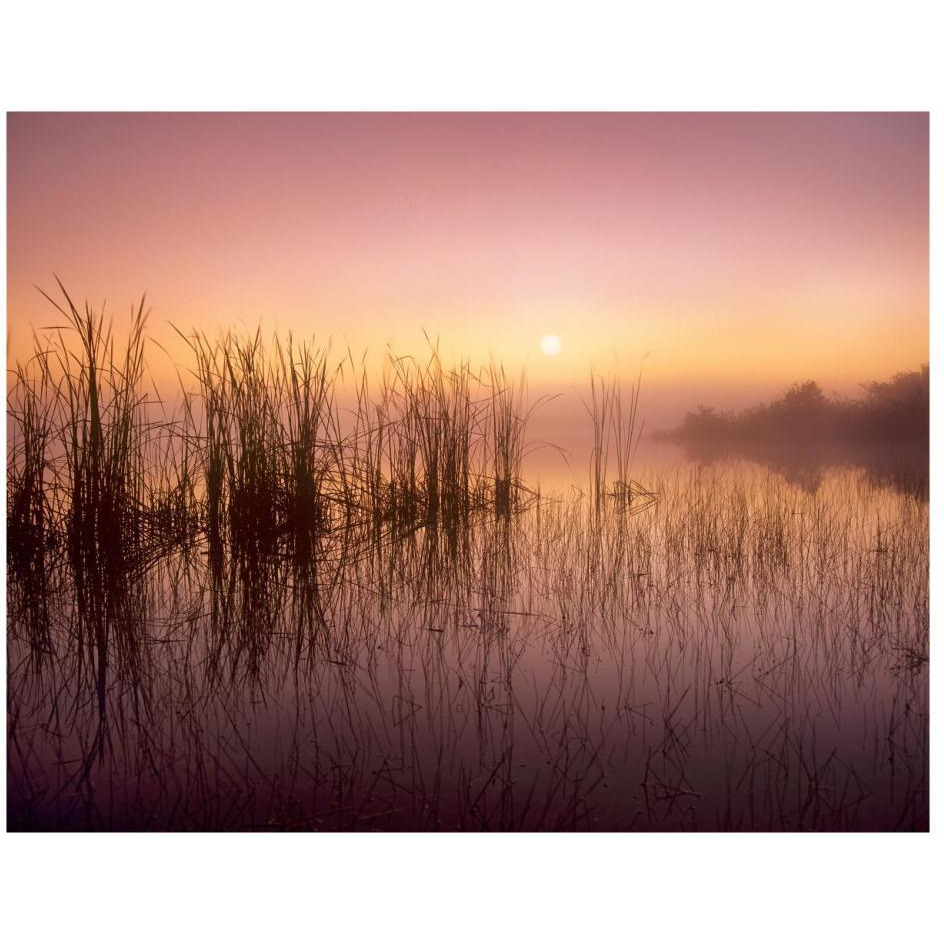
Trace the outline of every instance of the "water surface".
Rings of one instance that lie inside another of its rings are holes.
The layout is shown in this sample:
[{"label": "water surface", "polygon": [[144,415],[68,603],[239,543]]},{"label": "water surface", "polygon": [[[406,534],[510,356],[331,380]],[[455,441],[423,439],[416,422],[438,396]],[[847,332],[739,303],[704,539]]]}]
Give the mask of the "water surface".
[{"label": "water surface", "polygon": [[928,512],[924,495],[853,464],[822,466],[806,481],[765,464],[742,461],[687,461],[666,452],[642,457],[634,473],[659,499],[640,512],[615,499],[597,510],[580,486],[565,487],[546,470],[540,499],[518,516],[481,516],[467,532],[431,527],[400,533],[359,527],[327,531],[305,555],[287,545],[264,557],[240,558],[198,542],[141,568],[81,589],[66,567],[59,568],[40,609],[9,588],[8,819],[12,829],[287,829],[924,830],[928,825]]}]

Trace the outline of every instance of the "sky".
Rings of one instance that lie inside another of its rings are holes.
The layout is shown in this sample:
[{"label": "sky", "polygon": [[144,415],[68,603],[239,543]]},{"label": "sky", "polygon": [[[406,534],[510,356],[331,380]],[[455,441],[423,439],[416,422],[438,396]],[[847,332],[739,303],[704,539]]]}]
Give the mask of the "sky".
[{"label": "sky", "polygon": [[[52,292],[56,273],[75,298],[106,306],[118,325],[146,290],[152,334],[174,359],[179,353],[171,325],[216,332],[230,326],[285,330],[343,347],[420,352],[428,332],[448,355],[526,368],[532,391],[573,391],[593,368],[634,377],[645,355],[644,391],[658,426],[699,402],[731,407],[770,397],[795,380],[812,379],[842,394],[928,360],[928,119],[924,113],[230,114],[15,113],[8,116],[8,362],[26,355],[32,329],[57,322],[36,286]],[[545,357],[539,343],[549,333],[561,338],[561,353]]]}]

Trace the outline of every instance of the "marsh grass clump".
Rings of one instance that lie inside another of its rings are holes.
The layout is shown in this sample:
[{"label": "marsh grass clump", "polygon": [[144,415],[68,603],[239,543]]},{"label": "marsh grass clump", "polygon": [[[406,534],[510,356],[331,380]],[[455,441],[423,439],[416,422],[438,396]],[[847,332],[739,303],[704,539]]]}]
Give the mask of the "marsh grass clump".
[{"label": "marsh grass clump", "polygon": [[[146,314],[143,300],[132,310],[126,342],[120,347],[105,316],[86,305],[80,310],[60,283],[61,302],[46,296],[65,321],[44,339],[35,341],[36,353],[28,364],[17,368],[7,414],[12,424],[10,464],[12,487],[8,493],[8,523],[18,536],[15,546],[25,546],[20,536],[30,534],[27,544],[63,550],[77,577],[143,566],[166,544],[168,519],[157,497],[162,490],[155,472],[157,452],[168,453],[168,426],[154,421],[148,414],[153,403],[144,391]],[[164,491],[180,490],[186,481],[186,454],[173,479]],[[167,483],[169,470],[165,463],[160,470]]]},{"label": "marsh grass clump", "polygon": [[50,467],[51,441],[56,434],[55,406],[57,401],[48,352],[36,341],[36,354],[26,365],[17,364],[14,370],[13,383],[8,395],[7,510],[8,602],[28,627],[34,642],[33,652],[40,656],[49,651],[48,602],[53,575],[49,558],[59,550],[56,516],[55,470]]},{"label": "marsh grass clump", "polygon": [[502,364],[492,362],[487,370],[485,381],[489,392],[485,413],[486,464],[491,466],[495,515],[508,518],[516,508],[536,497],[523,483],[521,477],[522,464],[529,449],[525,436],[528,421],[532,412],[541,405],[541,401],[528,408],[525,380],[523,374],[517,382],[508,376]]},{"label": "marsh grass clump", "polygon": [[140,558],[146,546],[148,495],[144,463],[152,430],[144,415],[146,399],[141,387],[144,371],[145,324],[144,299],[132,313],[125,350],[116,349],[110,325],[88,305],[79,310],[61,284],[63,305],[46,296],[65,319],[65,325],[55,332],[49,350],[37,361],[45,378],[55,374],[33,398],[33,411],[52,418],[43,441],[44,447],[59,452],[46,454],[43,465],[52,469],[57,482],[53,491],[65,500],[60,510],[65,523],[64,534],[69,561],[77,574],[91,574],[114,567],[124,567]]},{"label": "marsh grass clump", "polygon": [[295,535],[306,536],[324,528],[329,516],[329,494],[337,498],[344,495],[343,438],[337,425],[337,413],[334,398],[334,373],[329,371],[327,352],[315,349],[309,344],[297,344],[290,334],[285,347],[277,339],[276,346],[279,367],[276,382],[281,418],[283,470],[282,477],[286,484],[285,513]]},{"label": "marsh grass clump", "polygon": [[246,343],[237,342],[223,347],[222,389],[225,405],[226,432],[227,514],[233,547],[258,552],[271,545],[279,530],[280,490],[277,424],[275,414],[276,403],[268,385],[268,368],[258,334]]},{"label": "marsh grass clump", "polygon": [[270,352],[259,333],[243,338],[230,333],[214,340],[200,334],[185,337],[194,358],[195,393],[185,389],[185,440],[190,444],[194,471],[200,478],[194,493],[202,522],[211,543],[245,555],[271,552],[280,540],[289,540],[297,553],[310,546],[313,537],[331,526],[333,506],[341,497],[336,490],[344,477],[339,468],[344,442],[337,428],[333,371],[329,369],[327,353],[289,337],[284,345],[278,338]]},{"label": "marsh grass clump", "polygon": [[425,359],[388,354],[376,394],[372,393],[365,371],[358,387],[357,417],[352,463],[359,488],[357,502],[379,529],[402,535],[420,528],[440,528],[455,537],[469,527],[472,517],[484,514],[507,516],[523,509],[535,497],[522,483],[521,468],[526,449],[525,434],[529,413],[524,407],[524,379],[512,382],[498,364],[477,372],[465,361],[452,368],[444,367],[437,347],[431,343],[429,356]]},{"label": "marsh grass clump", "polygon": [[435,348],[426,361],[389,354],[374,411],[376,425],[368,432],[366,463],[372,488],[368,494],[373,513],[402,531],[426,526],[453,529],[463,524],[482,500],[474,472],[476,464],[475,448],[479,406],[473,398],[471,369],[465,363],[452,370],[445,369]]},{"label": "marsh grass clump", "polygon": [[622,513],[636,514],[646,510],[655,502],[657,495],[631,477],[632,467],[645,426],[639,411],[641,388],[641,370],[638,378],[627,393],[618,377],[606,378],[593,371],[590,377],[590,401],[584,405],[592,424],[593,442],[590,464],[590,490],[592,505],[597,516],[603,514],[608,506],[614,507]]},{"label": "marsh grass clump", "polygon": [[43,570],[47,544],[52,541],[54,502],[50,492],[54,484],[49,467],[50,442],[55,434],[55,388],[49,365],[49,353],[36,342],[37,352],[27,365],[18,364],[14,370],[14,381],[8,396],[9,437],[7,463],[7,535],[10,563],[19,573],[39,575]]}]

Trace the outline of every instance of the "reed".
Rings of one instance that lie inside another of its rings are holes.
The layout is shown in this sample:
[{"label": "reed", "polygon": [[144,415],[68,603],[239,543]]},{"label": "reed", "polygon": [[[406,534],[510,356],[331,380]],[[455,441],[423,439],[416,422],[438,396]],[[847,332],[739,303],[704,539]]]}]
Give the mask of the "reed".
[{"label": "reed", "polygon": [[644,511],[654,503],[656,495],[632,477],[632,466],[646,425],[640,413],[640,398],[642,382],[642,367],[639,376],[626,392],[618,376],[607,378],[592,370],[590,377],[590,399],[584,405],[591,421],[593,440],[590,463],[590,490],[593,507],[597,515],[603,514],[607,505],[611,504],[623,512],[634,514]]},{"label": "reed", "polygon": [[54,524],[55,501],[52,492],[55,482],[51,475],[50,460],[51,441],[56,434],[56,385],[51,372],[49,351],[36,340],[36,352],[28,363],[16,365],[8,400],[7,412],[9,428],[7,463],[7,538],[9,563],[20,573],[41,576],[45,568],[47,543],[51,541]]},{"label": "reed", "polygon": [[28,629],[32,641],[31,652],[38,660],[51,651],[48,605],[53,574],[50,557],[59,550],[55,472],[50,466],[51,442],[56,435],[56,387],[51,370],[49,351],[36,340],[36,352],[28,363],[16,365],[8,397],[7,520],[8,606]]}]

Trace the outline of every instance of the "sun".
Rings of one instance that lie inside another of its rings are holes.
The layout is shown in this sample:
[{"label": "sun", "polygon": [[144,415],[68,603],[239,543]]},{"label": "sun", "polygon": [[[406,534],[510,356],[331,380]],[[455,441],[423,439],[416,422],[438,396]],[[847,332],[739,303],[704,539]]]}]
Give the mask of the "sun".
[{"label": "sun", "polygon": [[556,356],[561,352],[562,346],[561,339],[556,335],[551,334],[543,336],[540,343],[540,348],[543,354],[549,357]]}]

